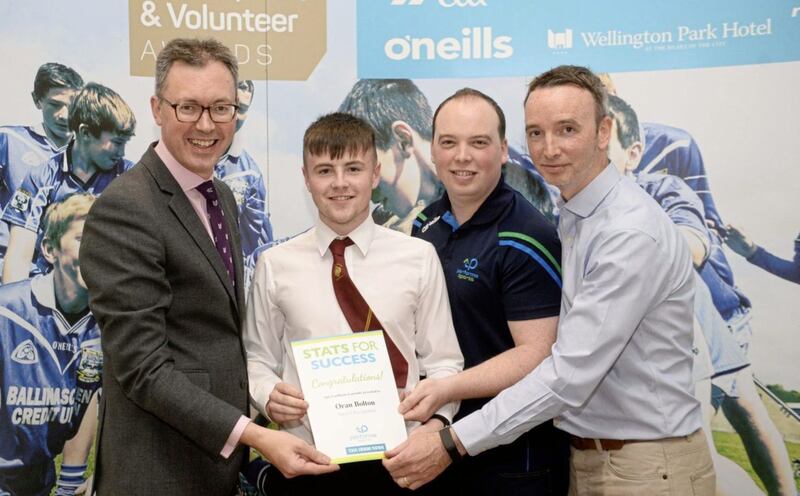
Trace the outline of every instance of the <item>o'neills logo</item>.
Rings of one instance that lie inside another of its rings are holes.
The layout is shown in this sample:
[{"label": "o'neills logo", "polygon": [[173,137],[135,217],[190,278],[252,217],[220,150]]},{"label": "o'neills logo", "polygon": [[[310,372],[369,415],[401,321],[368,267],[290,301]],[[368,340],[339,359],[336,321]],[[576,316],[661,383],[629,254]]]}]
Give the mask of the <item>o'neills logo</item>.
[{"label": "o'neills logo", "polygon": [[428,37],[416,38],[409,35],[388,39],[384,45],[384,53],[391,60],[397,61],[408,60],[433,60],[440,59],[444,60],[495,59],[503,59],[511,57],[515,53],[511,44],[512,38],[505,35],[495,36],[491,27],[466,27],[461,30],[461,38],[447,37],[436,40]]},{"label": "o'neills logo", "polygon": [[294,0],[169,0],[129,0],[131,76],[152,76],[157,55],[168,40],[179,37],[214,37],[231,48],[238,59],[240,79],[260,79],[306,80],[326,51],[326,2],[322,0],[311,2],[298,2]]}]

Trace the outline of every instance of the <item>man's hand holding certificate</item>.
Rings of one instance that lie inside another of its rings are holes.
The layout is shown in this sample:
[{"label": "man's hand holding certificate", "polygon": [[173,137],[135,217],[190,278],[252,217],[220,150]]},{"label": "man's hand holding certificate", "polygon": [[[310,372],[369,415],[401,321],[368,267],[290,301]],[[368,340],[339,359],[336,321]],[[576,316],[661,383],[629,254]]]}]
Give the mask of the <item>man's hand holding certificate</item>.
[{"label": "man's hand holding certificate", "polygon": [[343,463],[383,458],[384,452],[403,442],[407,437],[405,423],[398,411],[399,399],[385,342],[381,330],[292,342],[292,349],[304,397],[308,404],[308,415],[316,448],[331,457],[333,463]]}]

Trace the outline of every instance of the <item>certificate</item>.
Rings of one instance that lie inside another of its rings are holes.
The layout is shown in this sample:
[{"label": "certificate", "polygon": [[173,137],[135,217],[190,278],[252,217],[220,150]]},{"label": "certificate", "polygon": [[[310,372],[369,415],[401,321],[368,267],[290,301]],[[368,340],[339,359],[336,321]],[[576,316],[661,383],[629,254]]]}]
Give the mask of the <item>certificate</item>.
[{"label": "certificate", "polygon": [[292,342],[292,349],[302,390],[309,407],[307,412],[316,448],[331,457],[333,463],[344,463],[384,458],[383,453],[404,441],[407,437],[404,419],[398,412],[399,399],[388,353],[382,331],[371,331]]}]

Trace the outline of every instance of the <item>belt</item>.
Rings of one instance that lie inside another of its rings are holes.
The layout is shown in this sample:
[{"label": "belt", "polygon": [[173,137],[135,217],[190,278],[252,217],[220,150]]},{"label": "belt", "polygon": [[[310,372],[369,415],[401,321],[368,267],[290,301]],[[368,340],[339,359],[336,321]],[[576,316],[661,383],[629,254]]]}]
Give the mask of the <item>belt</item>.
[{"label": "belt", "polygon": [[637,441],[610,439],[606,439],[584,438],[573,435],[570,435],[570,442],[571,446],[578,450],[594,450],[598,449],[598,443],[601,450],[619,450],[626,444],[632,443]]},{"label": "belt", "polygon": [[673,442],[683,440],[689,440],[690,437],[701,431],[699,429],[693,433],[685,436],[681,436],[649,440],[627,440],[611,439],[589,438],[584,438],[573,435],[570,435],[570,443],[573,448],[580,450],[598,450],[598,443],[601,450],[618,450],[628,444],[646,442]]}]

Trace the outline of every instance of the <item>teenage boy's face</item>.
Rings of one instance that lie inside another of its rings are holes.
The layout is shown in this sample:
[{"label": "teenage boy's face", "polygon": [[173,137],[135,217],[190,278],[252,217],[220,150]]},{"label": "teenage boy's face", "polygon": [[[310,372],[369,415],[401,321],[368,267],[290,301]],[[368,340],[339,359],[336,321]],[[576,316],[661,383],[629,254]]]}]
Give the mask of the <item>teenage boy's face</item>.
[{"label": "teenage boy's face", "polygon": [[65,141],[69,138],[68,119],[68,108],[78,91],[74,89],[64,88],[51,88],[45,96],[36,103],[36,107],[42,111],[43,126],[49,137],[54,138],[59,141]]},{"label": "teenage boy's face", "polygon": [[87,149],[90,163],[97,169],[104,171],[110,170],[124,157],[125,147],[131,136],[120,135],[112,132],[104,131],[97,137],[92,136],[90,132],[81,130],[79,138],[78,138]]},{"label": "teenage boy's face", "polygon": [[85,220],[81,219],[72,222],[67,230],[62,236],[59,243],[60,247],[49,246],[46,241],[43,245],[45,256],[49,262],[53,264],[54,268],[63,277],[74,282],[79,286],[86,289],[86,285],[81,275],[79,260],[79,253]]},{"label": "teenage boy's face", "polygon": [[374,151],[365,151],[356,154],[343,156],[333,160],[328,153],[320,155],[306,155],[303,171],[307,187],[318,210],[321,221],[341,236],[348,234],[362,223],[369,214],[369,204],[373,188],[377,186],[380,175],[380,164],[376,163]]}]

